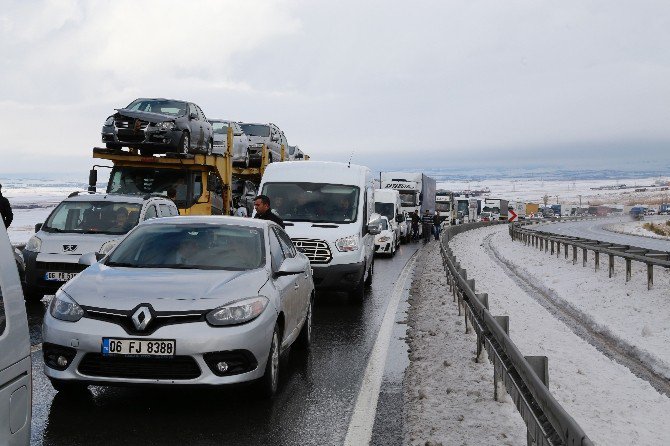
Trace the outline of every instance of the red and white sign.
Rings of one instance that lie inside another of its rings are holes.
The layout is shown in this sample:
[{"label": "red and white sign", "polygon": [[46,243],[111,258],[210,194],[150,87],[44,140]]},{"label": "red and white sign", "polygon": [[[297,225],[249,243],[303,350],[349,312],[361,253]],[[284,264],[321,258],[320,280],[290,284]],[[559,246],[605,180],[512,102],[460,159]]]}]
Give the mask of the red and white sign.
[{"label": "red and white sign", "polygon": [[517,214],[513,211],[515,210],[509,209],[508,212],[509,213],[508,217],[508,221],[511,222],[515,221],[517,218]]}]

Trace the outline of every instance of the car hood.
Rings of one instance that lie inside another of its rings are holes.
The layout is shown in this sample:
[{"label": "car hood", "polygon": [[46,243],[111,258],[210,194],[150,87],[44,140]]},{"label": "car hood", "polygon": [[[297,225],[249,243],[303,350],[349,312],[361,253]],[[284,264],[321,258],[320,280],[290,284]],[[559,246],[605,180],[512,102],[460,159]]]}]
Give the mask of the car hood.
[{"label": "car hood", "polygon": [[121,310],[131,310],[141,303],[149,303],[158,311],[185,311],[197,309],[210,309],[239,299],[258,295],[259,291],[269,278],[268,272],[264,269],[246,271],[204,270],[183,270],[156,268],[133,268],[109,267],[100,263],[96,263],[85,270],[61,288],[81,305],[85,306]]},{"label": "car hood", "polygon": [[65,254],[78,255],[95,252],[99,252],[102,245],[111,240],[124,238],[126,234],[93,234],[71,233],[54,233],[42,231],[36,235],[41,239],[42,243],[39,253],[50,254]]},{"label": "car hood", "polygon": [[175,116],[159,113],[136,111],[125,109],[117,109],[117,114],[127,117],[139,119],[150,122],[155,123],[166,121],[173,121],[177,119]]}]

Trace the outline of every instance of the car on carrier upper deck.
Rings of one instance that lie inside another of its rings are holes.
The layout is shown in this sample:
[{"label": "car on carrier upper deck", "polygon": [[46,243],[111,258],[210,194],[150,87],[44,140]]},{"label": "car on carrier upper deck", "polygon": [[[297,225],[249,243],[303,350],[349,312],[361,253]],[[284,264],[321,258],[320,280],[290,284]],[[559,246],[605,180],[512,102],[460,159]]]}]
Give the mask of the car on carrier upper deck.
[{"label": "car on carrier upper deck", "polygon": [[108,117],[102,126],[102,141],[109,149],[120,149],[125,146],[134,149],[138,149],[144,154],[175,152],[185,154],[197,152],[212,154],[213,145],[213,134],[212,127],[199,106],[191,102],[179,100],[159,98],[140,98],[132,102],[125,108],[117,109],[115,114]]}]

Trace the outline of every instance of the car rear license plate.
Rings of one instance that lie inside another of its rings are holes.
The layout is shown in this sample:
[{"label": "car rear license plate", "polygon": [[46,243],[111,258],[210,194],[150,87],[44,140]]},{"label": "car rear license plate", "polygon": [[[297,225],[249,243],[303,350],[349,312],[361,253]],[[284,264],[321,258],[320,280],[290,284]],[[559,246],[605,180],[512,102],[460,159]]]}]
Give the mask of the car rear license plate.
[{"label": "car rear license plate", "polygon": [[116,355],[149,356],[154,356],[169,357],[174,356],[176,348],[176,340],[159,340],[127,339],[103,338],[101,347],[103,356]]},{"label": "car rear license plate", "polygon": [[68,281],[77,275],[77,273],[57,272],[49,272],[45,273],[45,280],[52,281],[59,281],[66,282]]}]

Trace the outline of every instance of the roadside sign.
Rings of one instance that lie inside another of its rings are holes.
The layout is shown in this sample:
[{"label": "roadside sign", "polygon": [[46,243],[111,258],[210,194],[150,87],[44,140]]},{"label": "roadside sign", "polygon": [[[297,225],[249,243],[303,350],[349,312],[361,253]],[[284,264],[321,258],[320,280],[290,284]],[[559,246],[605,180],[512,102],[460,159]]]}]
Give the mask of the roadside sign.
[{"label": "roadside sign", "polygon": [[517,214],[513,211],[515,210],[509,209],[508,212],[509,213],[508,217],[508,221],[511,222],[515,221],[517,218]]}]

